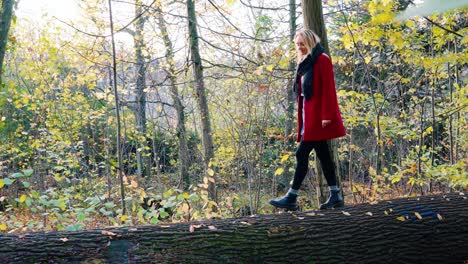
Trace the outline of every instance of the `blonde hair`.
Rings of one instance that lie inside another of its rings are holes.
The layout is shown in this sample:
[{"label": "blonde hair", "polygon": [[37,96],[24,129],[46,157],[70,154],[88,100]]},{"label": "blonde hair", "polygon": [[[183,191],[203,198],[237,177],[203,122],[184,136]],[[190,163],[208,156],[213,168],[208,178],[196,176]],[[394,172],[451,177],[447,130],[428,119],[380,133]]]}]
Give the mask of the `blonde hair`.
[{"label": "blonde hair", "polygon": [[[320,38],[313,30],[307,29],[302,29],[298,31],[297,31],[295,35],[294,40],[299,36],[300,36],[304,39],[305,45],[307,49],[307,53],[304,57],[306,57],[313,49],[319,42],[320,44]],[[303,56],[298,52],[297,53],[297,61],[300,62],[303,58]]]}]

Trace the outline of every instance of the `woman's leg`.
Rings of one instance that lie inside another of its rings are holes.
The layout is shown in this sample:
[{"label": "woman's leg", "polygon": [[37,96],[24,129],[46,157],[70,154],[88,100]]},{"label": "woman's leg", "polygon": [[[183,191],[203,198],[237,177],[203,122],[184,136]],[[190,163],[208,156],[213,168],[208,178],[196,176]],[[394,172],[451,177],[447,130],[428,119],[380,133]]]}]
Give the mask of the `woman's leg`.
[{"label": "woman's leg", "polygon": [[330,193],[327,201],[320,205],[320,209],[329,209],[339,207],[344,207],[344,201],[340,193],[340,189],[338,188],[337,183],[335,168],[335,164],[327,141],[318,141],[315,146],[315,150],[320,161],[323,172],[328,184],[330,189]]},{"label": "woman's leg", "polygon": [[328,185],[331,186],[336,186],[337,184],[336,178],[335,165],[329,148],[328,143],[325,139],[324,141],[321,141],[315,142],[315,149],[317,156],[320,161],[322,169]]},{"label": "woman's leg", "polygon": [[297,164],[291,189],[295,190],[295,191],[299,190],[300,187],[306,175],[308,170],[309,158],[310,153],[314,147],[314,142],[307,142],[301,141],[296,153]]}]

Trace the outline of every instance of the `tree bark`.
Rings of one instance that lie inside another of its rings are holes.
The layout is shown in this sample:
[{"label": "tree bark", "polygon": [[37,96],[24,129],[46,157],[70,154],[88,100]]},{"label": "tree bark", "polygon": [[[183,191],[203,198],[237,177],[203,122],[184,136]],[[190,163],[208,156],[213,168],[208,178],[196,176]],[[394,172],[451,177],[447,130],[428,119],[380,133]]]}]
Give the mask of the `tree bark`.
[{"label": "tree bark", "polygon": [[302,5],[304,24],[305,28],[313,30],[321,39],[321,43],[324,48],[326,53],[331,57],[328,42],[325,24],[323,13],[322,0],[302,0]]},{"label": "tree bark", "polygon": [[[294,76],[291,76],[291,78],[288,82],[288,86],[286,87],[287,99],[287,103],[285,127],[285,142],[290,143],[294,142],[294,137],[290,136],[293,130],[295,117],[294,108],[295,101],[295,97],[294,92],[292,88],[294,80]],[[289,22],[290,29],[290,33],[289,38],[292,45],[293,45],[295,33],[297,29],[296,20],[296,0],[290,0],[289,5],[290,21]],[[294,73],[296,66],[296,61],[294,58],[289,65],[289,71]]]},{"label": "tree bark", "polygon": [[9,32],[12,18],[13,10],[14,0],[2,0],[1,10],[0,25],[0,84],[2,83],[3,67],[3,63],[7,45]]},{"label": "tree bark", "polygon": [[145,90],[146,86],[146,65],[143,53],[144,47],[145,47],[143,35],[145,19],[142,16],[143,8],[143,4],[141,0],[135,0],[135,15],[137,18],[135,22],[135,31],[133,36],[134,40],[134,46],[136,61],[136,110],[135,114],[136,124],[138,148],[136,152],[137,166],[137,176],[149,176],[151,167],[150,159],[145,154],[149,148],[146,138],[147,127],[146,124],[146,94]]},{"label": "tree bark", "polygon": [[[449,114],[449,141],[450,147],[449,154],[450,164],[454,165],[454,149],[453,130],[453,114]],[[447,63],[448,82],[448,86],[450,95],[450,107],[453,107],[453,89],[451,71],[451,67],[450,63]],[[448,50],[450,50],[450,42],[448,45]]]},{"label": "tree bark", "polygon": [[299,212],[245,217],[241,218],[155,226],[141,226],[65,232],[6,234],[0,237],[0,263],[64,263],[68,262],[103,263],[463,263],[468,260],[468,201],[464,195],[451,194],[446,196],[431,196],[416,198],[405,198],[382,202],[373,205],[363,204],[341,210]]},{"label": "tree bark", "polygon": [[[188,23],[189,31],[190,46],[195,82],[196,94],[201,117],[202,129],[202,138],[204,157],[205,169],[208,169],[209,163],[214,156],[214,150],[212,136],[211,123],[209,111],[206,96],[206,91],[204,82],[203,69],[202,63],[199,51],[198,39],[197,24],[195,12],[195,5],[193,0],[187,0]],[[208,190],[210,199],[216,200],[216,195],[215,184],[210,181]]]},{"label": "tree bark", "polygon": [[189,157],[188,145],[186,132],[184,107],[180,98],[175,75],[176,69],[175,69],[172,43],[169,37],[161,7],[159,7],[156,13],[158,23],[166,50],[166,55],[165,55],[168,66],[167,74],[169,75],[171,94],[177,114],[177,135],[179,143],[179,149],[178,153],[179,157],[178,161],[179,163],[179,171],[184,190],[188,189],[191,182],[188,170],[189,166],[190,166]]}]

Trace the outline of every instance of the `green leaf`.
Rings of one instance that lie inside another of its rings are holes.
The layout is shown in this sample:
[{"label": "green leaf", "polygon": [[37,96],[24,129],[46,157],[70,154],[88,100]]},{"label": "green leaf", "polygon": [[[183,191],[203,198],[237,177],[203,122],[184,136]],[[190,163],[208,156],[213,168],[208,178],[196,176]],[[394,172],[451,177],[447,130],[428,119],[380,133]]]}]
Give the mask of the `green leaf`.
[{"label": "green leaf", "polygon": [[9,176],[9,177],[14,178],[19,178],[24,176],[22,173],[18,172],[16,173],[14,173]]},{"label": "green leaf", "polygon": [[163,193],[163,197],[166,198],[172,195],[173,191],[174,190],[170,189],[169,190]]},{"label": "green leaf", "polygon": [[11,185],[14,181],[8,178],[7,178],[3,179],[4,186],[5,185]]},{"label": "green leaf", "polygon": [[84,221],[86,217],[87,216],[83,213],[79,213],[77,216],[78,220],[80,221]]},{"label": "green leaf", "polygon": [[26,198],[25,203],[29,208],[32,204],[32,200],[30,198]]},{"label": "green leaf", "polygon": [[112,202],[108,202],[104,204],[107,209],[110,209],[115,207],[115,204]]},{"label": "green leaf", "polygon": [[30,187],[30,183],[25,181],[23,182],[22,182],[25,188],[29,188]]},{"label": "green leaf", "polygon": [[24,175],[24,176],[29,177],[33,174],[34,170],[32,169],[28,169],[23,171]]},{"label": "green leaf", "polygon": [[159,212],[160,217],[164,219],[165,218],[169,216],[169,214],[163,209],[165,208],[161,208],[160,207]]},{"label": "green leaf", "polygon": [[189,200],[192,201],[196,201],[200,200],[200,197],[196,194],[192,194],[189,196]]}]

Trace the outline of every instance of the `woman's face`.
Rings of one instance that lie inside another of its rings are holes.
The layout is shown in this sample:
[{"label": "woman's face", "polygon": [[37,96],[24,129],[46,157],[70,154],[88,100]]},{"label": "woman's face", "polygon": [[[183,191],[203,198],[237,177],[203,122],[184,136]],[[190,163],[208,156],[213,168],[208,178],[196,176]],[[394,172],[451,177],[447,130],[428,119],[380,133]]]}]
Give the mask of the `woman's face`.
[{"label": "woman's face", "polygon": [[298,35],[295,39],[295,44],[297,52],[302,56],[306,55],[308,52],[307,48],[306,47],[305,42],[302,36],[300,35]]}]

